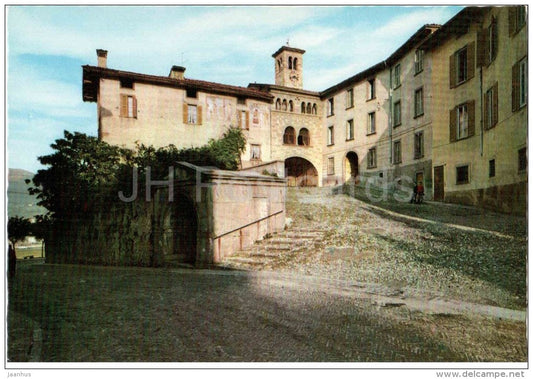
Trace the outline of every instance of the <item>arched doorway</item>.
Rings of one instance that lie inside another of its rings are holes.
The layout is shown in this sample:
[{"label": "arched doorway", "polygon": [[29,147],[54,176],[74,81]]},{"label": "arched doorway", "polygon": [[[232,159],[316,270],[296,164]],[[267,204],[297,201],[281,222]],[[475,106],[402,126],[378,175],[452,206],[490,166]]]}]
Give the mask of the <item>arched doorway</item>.
[{"label": "arched doorway", "polygon": [[351,151],[347,153],[345,160],[345,181],[348,182],[356,180],[359,175],[359,167],[358,156],[355,152]]},{"label": "arched doorway", "polygon": [[185,263],[194,264],[196,260],[197,248],[197,236],[198,222],[196,210],[193,203],[187,197],[178,195],[174,207],[170,222],[170,226],[172,231],[171,254],[166,260],[178,263]]},{"label": "arched doorway", "polygon": [[318,172],[311,162],[303,158],[297,157],[292,157],[285,160],[285,170],[286,176],[288,180],[288,186],[298,187],[309,186],[318,186]]}]

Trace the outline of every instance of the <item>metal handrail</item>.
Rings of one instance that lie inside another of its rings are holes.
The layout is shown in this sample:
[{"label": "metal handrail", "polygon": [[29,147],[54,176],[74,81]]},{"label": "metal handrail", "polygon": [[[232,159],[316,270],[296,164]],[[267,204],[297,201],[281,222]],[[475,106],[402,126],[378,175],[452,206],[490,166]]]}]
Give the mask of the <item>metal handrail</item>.
[{"label": "metal handrail", "polygon": [[277,215],[284,212],[284,210],[280,210],[280,211],[274,213],[270,215],[264,217],[260,219],[247,224],[243,226],[237,228],[228,232],[226,232],[217,236],[213,238],[213,240],[217,239],[232,233],[247,227],[251,225],[255,224],[264,220]]}]

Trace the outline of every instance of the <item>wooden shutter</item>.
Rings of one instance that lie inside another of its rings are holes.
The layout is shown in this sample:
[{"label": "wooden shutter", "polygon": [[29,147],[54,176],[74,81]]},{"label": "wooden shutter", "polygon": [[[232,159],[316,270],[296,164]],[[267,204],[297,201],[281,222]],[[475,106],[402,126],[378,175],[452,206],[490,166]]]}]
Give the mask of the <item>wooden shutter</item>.
[{"label": "wooden shutter", "polygon": [[128,96],[126,95],[121,95],[120,98],[120,116],[123,117],[128,117]]},{"label": "wooden shutter", "polygon": [[488,29],[483,29],[479,31],[478,30],[477,37],[477,67],[485,66],[487,62],[486,58],[488,49],[487,50],[488,33]]},{"label": "wooden shutter", "polygon": [[475,42],[472,42],[467,45],[467,77],[466,79],[468,80],[474,77],[475,73]]},{"label": "wooden shutter", "polygon": [[450,110],[450,142],[455,142],[457,139],[457,108],[454,108]]},{"label": "wooden shutter", "polygon": [[188,105],[187,103],[183,103],[183,123],[186,124],[188,123]]},{"label": "wooden shutter", "polygon": [[491,125],[489,125],[488,118],[489,97],[489,93],[488,91],[484,94],[483,105],[483,127],[486,131],[487,130],[491,128]]},{"label": "wooden shutter", "polygon": [[520,106],[520,98],[519,100],[520,92],[520,66],[518,61],[517,63],[513,65],[512,70],[512,110],[513,112],[518,110]]},{"label": "wooden shutter", "polygon": [[449,74],[450,88],[454,88],[456,85],[457,72],[456,61],[456,55],[454,52],[449,58]]},{"label": "wooden shutter", "polygon": [[202,125],[202,107],[203,106],[199,105],[197,107],[197,123],[198,125]]},{"label": "wooden shutter", "polygon": [[490,126],[495,126],[498,122],[498,82],[496,82],[492,89],[493,96],[492,109],[492,125]]},{"label": "wooden shutter", "polygon": [[508,18],[509,24],[508,22],[509,28],[509,36],[511,36],[515,34],[517,27],[517,22],[516,24],[517,18],[517,7],[513,6],[508,8]]},{"label": "wooden shutter", "polygon": [[245,114],[246,122],[246,130],[249,130],[249,111],[246,111],[246,116]]},{"label": "wooden shutter", "polygon": [[468,127],[468,137],[474,136],[475,134],[475,100],[472,100],[467,102],[467,107]]},{"label": "wooden shutter", "polygon": [[498,51],[499,38],[498,37],[498,24],[497,19],[494,19],[492,24],[493,30],[493,34],[492,38],[494,38],[494,42],[493,47],[494,47],[493,56],[494,60],[497,55]]},{"label": "wooden shutter", "polygon": [[137,101],[135,96],[132,96],[132,107],[133,105],[132,113],[134,118],[137,118]]}]

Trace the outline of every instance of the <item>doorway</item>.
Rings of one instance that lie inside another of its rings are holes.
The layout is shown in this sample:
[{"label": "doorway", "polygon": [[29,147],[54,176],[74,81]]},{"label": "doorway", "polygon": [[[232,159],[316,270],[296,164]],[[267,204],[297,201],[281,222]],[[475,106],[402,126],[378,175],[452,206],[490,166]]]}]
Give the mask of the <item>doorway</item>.
[{"label": "doorway", "polygon": [[434,169],[434,200],[437,201],[443,201],[444,199],[444,166],[440,165],[442,166],[435,166]]}]

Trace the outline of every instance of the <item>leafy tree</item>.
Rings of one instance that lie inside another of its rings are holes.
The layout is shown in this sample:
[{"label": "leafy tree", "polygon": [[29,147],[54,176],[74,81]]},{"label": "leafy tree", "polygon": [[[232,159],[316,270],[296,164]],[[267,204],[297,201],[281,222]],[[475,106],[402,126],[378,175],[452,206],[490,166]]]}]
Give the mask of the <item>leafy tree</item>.
[{"label": "leafy tree", "polygon": [[31,226],[29,219],[17,216],[13,216],[8,219],[8,238],[14,248],[16,243],[25,239],[30,234]]}]

